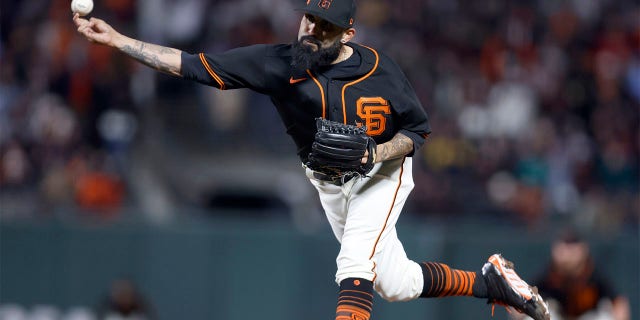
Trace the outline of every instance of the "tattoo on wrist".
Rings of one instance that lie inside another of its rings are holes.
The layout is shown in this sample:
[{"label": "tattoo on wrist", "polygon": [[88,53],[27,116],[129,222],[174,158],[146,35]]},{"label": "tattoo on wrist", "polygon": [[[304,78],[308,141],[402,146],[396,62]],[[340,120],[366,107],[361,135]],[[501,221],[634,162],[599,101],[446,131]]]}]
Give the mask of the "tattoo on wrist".
[{"label": "tattoo on wrist", "polygon": [[413,148],[412,141],[410,138],[403,136],[397,136],[385,144],[378,156],[379,161],[401,157],[411,152],[412,148]]},{"label": "tattoo on wrist", "polygon": [[178,74],[179,72],[178,67],[165,61],[166,57],[161,57],[164,55],[178,54],[178,52],[174,49],[145,43],[140,41],[135,41],[136,46],[126,45],[122,48],[123,52],[142,63],[157,70],[172,74]]}]

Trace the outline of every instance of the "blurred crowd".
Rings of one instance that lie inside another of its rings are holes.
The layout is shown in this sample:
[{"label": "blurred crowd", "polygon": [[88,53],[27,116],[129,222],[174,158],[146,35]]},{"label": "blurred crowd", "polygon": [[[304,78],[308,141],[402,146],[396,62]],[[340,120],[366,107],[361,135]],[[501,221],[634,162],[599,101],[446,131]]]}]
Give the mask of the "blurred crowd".
[{"label": "blurred crowd", "polygon": [[[415,215],[438,215],[446,219],[462,214],[537,226],[558,217],[587,228],[612,233],[626,228],[637,230],[640,208],[639,190],[640,32],[640,5],[632,0],[496,0],[478,1],[446,0],[360,0],[354,41],[375,47],[397,60],[406,73],[429,114],[433,133],[414,161],[416,188],[405,209]],[[295,157],[294,152],[281,153],[281,145],[291,145],[268,99],[247,91],[224,93],[154,73],[110,49],[88,43],[74,31],[68,0],[27,1],[2,1],[0,60],[0,202],[3,217],[48,215],[56,208],[70,206],[112,217],[124,207],[139,204],[132,189],[131,154],[150,141],[146,133],[153,122],[170,123],[179,144],[200,144],[208,138],[191,139],[197,126],[189,125],[189,119],[207,120],[215,138],[211,147],[216,153],[237,157],[239,147],[266,157]],[[119,32],[150,42],[194,52],[216,52],[253,43],[290,42],[295,38],[300,18],[290,0],[105,0],[97,2],[92,15],[109,21]],[[188,167],[189,154],[179,155]]]},{"label": "blurred crowd", "polygon": [[77,305],[65,308],[50,304],[38,304],[31,306],[27,306],[16,303],[4,303],[0,304],[0,320],[153,320],[158,318],[155,309],[141,291],[138,286],[133,280],[126,278],[118,278],[111,281],[105,291],[104,298],[93,307]]}]

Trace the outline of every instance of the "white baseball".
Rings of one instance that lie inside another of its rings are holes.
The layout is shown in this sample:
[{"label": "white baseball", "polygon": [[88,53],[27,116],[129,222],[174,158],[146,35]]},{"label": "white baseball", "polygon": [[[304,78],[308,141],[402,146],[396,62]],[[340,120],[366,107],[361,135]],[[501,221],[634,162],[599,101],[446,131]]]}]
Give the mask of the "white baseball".
[{"label": "white baseball", "polygon": [[78,13],[80,16],[84,16],[88,14],[92,11],[94,5],[92,0],[72,0],[71,5],[71,11],[75,13]]}]

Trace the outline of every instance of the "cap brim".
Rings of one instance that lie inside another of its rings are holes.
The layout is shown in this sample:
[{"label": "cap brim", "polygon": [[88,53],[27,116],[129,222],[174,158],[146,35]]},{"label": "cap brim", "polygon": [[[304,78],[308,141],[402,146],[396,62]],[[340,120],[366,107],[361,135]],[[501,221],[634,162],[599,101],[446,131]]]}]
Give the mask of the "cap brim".
[{"label": "cap brim", "polygon": [[352,26],[347,24],[341,23],[331,17],[326,17],[324,14],[325,12],[321,10],[316,10],[307,7],[303,8],[298,8],[294,10],[305,13],[308,13],[322,18],[323,19],[328,21],[335,25],[345,29],[351,28]]}]

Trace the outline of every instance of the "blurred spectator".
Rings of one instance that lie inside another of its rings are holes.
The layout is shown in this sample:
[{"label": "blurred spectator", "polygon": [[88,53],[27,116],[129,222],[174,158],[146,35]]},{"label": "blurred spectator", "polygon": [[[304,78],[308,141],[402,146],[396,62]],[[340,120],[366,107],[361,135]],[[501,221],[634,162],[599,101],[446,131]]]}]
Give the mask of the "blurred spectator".
[{"label": "blurred spectator", "polygon": [[23,320],[27,319],[27,312],[23,306],[16,304],[0,304],[0,319],[5,320]]},{"label": "blurred spectator", "polygon": [[553,242],[551,248],[549,265],[540,278],[536,283],[540,293],[549,304],[553,312],[552,319],[559,320],[585,320],[589,319],[606,320],[627,320],[631,319],[628,299],[622,294],[614,289],[614,285],[602,274],[596,269],[593,257],[590,252],[589,244],[574,231],[567,231]]},{"label": "blurred spectator", "polygon": [[[431,139],[415,156],[415,196],[407,203],[407,210],[418,215],[483,215],[526,226],[540,226],[560,215],[589,230],[606,233],[638,228],[640,216],[640,148],[640,5],[633,0],[537,1],[367,0],[360,4],[357,42],[380,47],[400,64],[433,120]],[[202,159],[202,150],[214,150],[217,157],[238,157],[242,153],[279,160],[283,150],[292,146],[267,98],[245,91],[220,93],[202,87],[184,86],[165,76],[152,73],[106,48],[88,44],[75,34],[67,0],[19,1],[3,1],[0,13],[0,193],[3,217],[38,217],[59,207],[74,206],[100,203],[118,209],[124,200],[139,208],[144,201],[130,196],[147,194],[147,190],[130,190],[133,174],[150,173],[184,203],[199,198],[193,180],[172,178],[184,168],[211,169],[212,159]],[[169,46],[218,51],[235,46],[274,41],[289,41],[290,31],[298,22],[290,0],[203,1],[112,0],[96,4],[93,14],[111,20],[126,33]],[[103,153],[107,167],[91,169],[103,174],[80,180],[80,154]],[[131,155],[132,150],[155,150],[153,166]],[[261,121],[249,121],[247,116],[258,114]],[[77,190],[78,182],[94,187]]]},{"label": "blurred spectator", "polygon": [[[137,125],[134,113],[127,110],[130,105],[126,77],[128,64],[107,62],[118,58],[102,50],[90,47],[75,38],[75,30],[68,25],[69,2],[60,0],[43,1],[7,1],[2,3],[0,58],[0,199],[2,203],[0,214],[6,218],[42,217],[49,216],[59,207],[73,207],[117,211],[124,199],[123,176],[125,166],[118,164],[107,169],[103,160],[86,165],[87,172],[79,172],[78,155],[108,152],[107,159],[115,158],[122,163]],[[120,19],[133,21],[133,1],[105,1],[104,8]],[[97,9],[101,10],[104,6],[98,2]],[[118,112],[110,111],[117,107]]]},{"label": "blurred spectator", "polygon": [[65,311],[53,305],[38,304],[28,308],[19,304],[6,303],[8,304],[0,304],[0,320],[99,320],[90,308],[82,306],[75,306],[71,307]]},{"label": "blurred spectator", "polygon": [[99,320],[152,320],[156,318],[153,311],[148,303],[138,290],[138,289],[132,281],[127,279],[116,279],[111,283],[105,300],[101,306],[99,312]]},{"label": "blurred spectator", "polygon": [[118,176],[108,171],[108,166],[104,163],[107,159],[103,154],[95,152],[84,156],[87,158],[78,158],[77,169],[77,174],[74,189],[75,200],[79,207],[88,211],[100,213],[105,217],[111,216],[123,205],[124,189],[123,183]]}]

